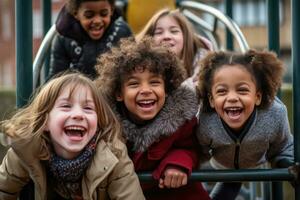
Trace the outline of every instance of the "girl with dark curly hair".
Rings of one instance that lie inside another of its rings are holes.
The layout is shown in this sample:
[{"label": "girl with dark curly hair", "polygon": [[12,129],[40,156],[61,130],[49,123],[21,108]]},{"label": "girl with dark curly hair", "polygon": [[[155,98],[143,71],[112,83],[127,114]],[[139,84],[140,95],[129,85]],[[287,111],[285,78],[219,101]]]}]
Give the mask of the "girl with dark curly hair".
[{"label": "girl with dark curly hair", "polygon": [[112,51],[101,56],[98,61],[97,68],[99,74],[99,78],[95,80],[99,90],[105,94],[123,126],[123,134],[127,141],[127,145],[129,154],[134,163],[136,172],[151,171],[153,177],[158,183],[144,183],[142,186],[146,199],[186,199],[191,200],[206,199],[210,199],[207,193],[200,182],[188,182],[188,178],[194,168],[198,166],[197,144],[196,136],[194,132],[197,122],[196,114],[198,110],[198,101],[195,92],[191,89],[180,85],[186,77],[184,68],[176,56],[172,52],[161,46],[155,45],[153,41],[149,38],[145,38],[136,43],[129,40],[123,40],[119,48],[112,48]]},{"label": "girl with dark curly hair", "polygon": [[97,56],[105,52],[118,43],[121,38],[132,36],[132,32],[127,24],[123,19],[120,13],[115,6],[115,0],[68,0],[66,4],[59,13],[56,23],[56,29],[59,34],[54,39],[52,45],[50,67],[50,77],[60,72],[70,69],[75,69],[87,75],[91,78],[95,78],[97,75],[94,66],[96,63]]},{"label": "girl with dark curly hair", "polygon": [[[218,169],[223,169],[227,168],[232,169],[255,168],[267,162],[271,163],[272,167],[287,167],[293,165],[293,139],[291,134],[285,105],[276,97],[276,93],[281,84],[284,67],[283,63],[278,59],[274,53],[250,50],[245,53],[218,52],[209,54],[202,62],[199,77],[199,85],[198,90],[202,101],[202,105],[199,120],[199,128],[197,135],[201,148],[201,152],[200,156],[210,160],[212,167]],[[211,194],[212,199],[235,199],[241,187],[241,183],[217,183]]]}]

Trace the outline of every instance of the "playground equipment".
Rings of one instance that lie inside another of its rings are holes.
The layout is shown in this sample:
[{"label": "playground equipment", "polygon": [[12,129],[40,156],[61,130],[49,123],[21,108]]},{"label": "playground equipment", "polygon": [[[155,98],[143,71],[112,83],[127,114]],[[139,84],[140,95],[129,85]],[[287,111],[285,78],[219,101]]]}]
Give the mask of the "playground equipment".
[{"label": "playground equipment", "polygon": [[[24,26],[29,22],[26,14],[31,8],[31,1],[27,2],[20,0],[16,0],[17,24],[17,101],[18,106],[22,106],[26,99],[31,94],[32,90],[31,84],[23,85],[28,78],[33,76],[34,87],[43,82],[42,71],[43,63],[48,52],[52,39],[56,33],[55,27],[52,27],[45,37],[38,54],[34,61],[33,71],[27,67],[31,64],[26,56],[29,49],[23,50],[22,46],[25,42],[20,39],[29,33],[32,26]],[[222,13],[220,14],[214,9],[198,2],[190,1],[178,1],[178,7],[182,12],[187,17],[197,26],[202,27],[197,29],[198,31],[202,30],[202,34],[211,40],[216,49],[226,49],[225,45],[221,45],[217,35],[219,33],[217,30],[219,22],[223,23],[225,27],[237,42],[241,51],[246,51],[249,47],[238,26],[228,17]],[[191,181],[213,181],[211,182],[220,181],[293,181],[296,177],[286,169],[256,169],[254,170],[214,170],[194,172],[191,177]],[[294,87],[300,85],[300,73],[299,69],[300,63],[300,57],[298,56],[300,51],[300,15],[295,14],[300,8],[300,2],[297,0],[292,0],[292,37],[293,43],[292,47],[293,69],[293,102],[299,102],[300,98],[300,91],[299,87]],[[268,0],[268,13],[269,21],[272,21],[272,25],[268,24],[269,34],[269,49],[278,52],[279,40],[278,36],[279,28],[279,10],[277,9],[279,5],[279,0]],[[300,155],[300,150],[298,146],[300,126],[296,122],[293,128],[295,145],[295,161],[299,163]],[[272,196],[268,193],[263,199],[282,199],[280,186],[275,183],[273,185]],[[201,20],[201,16],[200,11],[214,16],[213,24],[208,24],[207,21]],[[294,114],[293,118],[295,122],[299,121],[300,109],[300,103],[294,103]],[[140,181],[152,181],[151,175],[147,173],[139,174]],[[295,199],[300,199],[300,188],[298,184],[295,187]],[[232,0],[226,0],[226,6],[232,6]],[[230,9],[226,9],[228,13],[230,16]]]},{"label": "playground equipment", "polygon": [[[245,38],[240,29],[233,20],[220,11],[210,6],[208,6],[202,3],[191,1],[182,1],[179,6],[179,8],[184,15],[194,24],[196,29],[200,35],[203,35],[212,42],[213,46],[215,50],[226,49],[224,45],[225,44],[221,44],[220,37],[218,32],[220,25],[218,24],[223,24],[225,28],[228,28],[230,32],[233,36],[237,43],[240,51],[244,52],[250,48]],[[35,88],[44,82],[45,78],[42,73],[43,73],[42,67],[45,67],[44,64],[45,59],[49,52],[52,40],[57,33],[55,29],[55,25],[53,24],[45,36],[41,44],[33,63],[33,88]],[[205,15],[211,15],[214,19],[212,24],[205,21],[201,18],[200,14]],[[132,19],[131,23],[135,27],[135,23],[139,23],[137,19],[133,20],[134,16],[127,14],[128,19]],[[132,1],[132,3],[137,2],[139,5],[128,6],[128,10],[132,6],[133,8],[127,12],[132,12],[136,10],[135,7],[140,5],[139,1]],[[160,5],[163,7],[166,5],[173,6],[168,3]],[[157,6],[153,11],[159,9]],[[145,23],[147,22],[144,19],[141,20]],[[136,26],[141,26],[141,24],[137,24]],[[120,5],[124,6],[123,4]]]}]

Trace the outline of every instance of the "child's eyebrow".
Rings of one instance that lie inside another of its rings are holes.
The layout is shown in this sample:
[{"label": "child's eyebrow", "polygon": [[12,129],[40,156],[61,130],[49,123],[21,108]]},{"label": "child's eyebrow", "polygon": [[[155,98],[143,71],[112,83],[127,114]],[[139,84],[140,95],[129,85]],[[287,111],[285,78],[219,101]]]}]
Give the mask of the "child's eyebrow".
[{"label": "child's eyebrow", "polygon": [[127,81],[131,79],[137,79],[138,77],[133,75],[130,75],[126,76],[124,80]]},{"label": "child's eyebrow", "polygon": [[71,98],[68,96],[66,97],[59,97],[55,100],[60,101],[67,101]]}]

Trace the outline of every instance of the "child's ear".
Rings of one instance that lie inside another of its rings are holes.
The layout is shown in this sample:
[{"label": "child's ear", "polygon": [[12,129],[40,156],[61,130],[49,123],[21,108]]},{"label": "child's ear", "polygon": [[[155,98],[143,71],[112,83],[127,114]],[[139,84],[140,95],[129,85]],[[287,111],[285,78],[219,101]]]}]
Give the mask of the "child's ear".
[{"label": "child's ear", "polygon": [[47,122],[44,128],[44,131],[47,131],[48,133],[49,129],[48,124]]},{"label": "child's ear", "polygon": [[116,99],[116,100],[120,102],[124,100],[123,96],[121,96],[123,95],[119,93],[115,95]]},{"label": "child's ear", "polygon": [[112,16],[115,10],[115,7],[113,5],[111,8],[111,16]]},{"label": "child's ear", "polygon": [[78,16],[76,11],[73,15],[74,18],[79,21]]},{"label": "child's ear", "polygon": [[256,98],[255,105],[258,106],[261,104],[262,94],[261,92],[257,92],[256,94]]},{"label": "child's ear", "polygon": [[214,108],[214,101],[212,96],[209,92],[208,97],[208,98],[211,108]]}]

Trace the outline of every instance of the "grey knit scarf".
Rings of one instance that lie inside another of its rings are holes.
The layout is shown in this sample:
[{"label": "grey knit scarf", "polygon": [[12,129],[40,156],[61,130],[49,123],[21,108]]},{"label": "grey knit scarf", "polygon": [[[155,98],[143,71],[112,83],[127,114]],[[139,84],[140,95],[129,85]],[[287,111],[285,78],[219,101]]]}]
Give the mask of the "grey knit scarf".
[{"label": "grey knit scarf", "polygon": [[55,190],[58,194],[67,199],[72,198],[78,198],[78,195],[81,195],[81,189],[80,187],[81,179],[84,173],[89,165],[95,150],[96,146],[96,134],[78,157],[71,160],[65,159],[53,153],[50,158],[48,164],[49,174],[54,184]]}]

